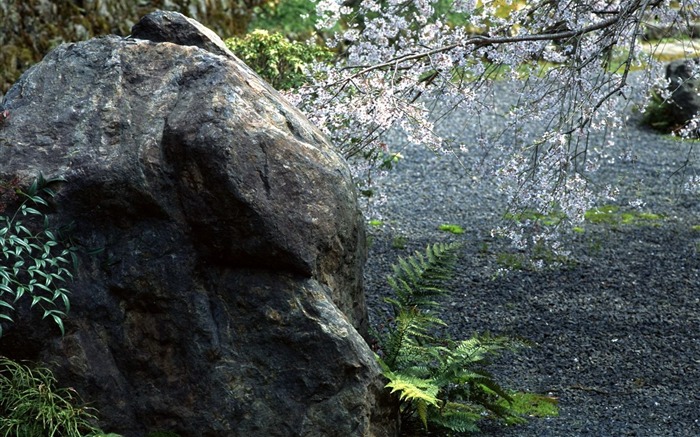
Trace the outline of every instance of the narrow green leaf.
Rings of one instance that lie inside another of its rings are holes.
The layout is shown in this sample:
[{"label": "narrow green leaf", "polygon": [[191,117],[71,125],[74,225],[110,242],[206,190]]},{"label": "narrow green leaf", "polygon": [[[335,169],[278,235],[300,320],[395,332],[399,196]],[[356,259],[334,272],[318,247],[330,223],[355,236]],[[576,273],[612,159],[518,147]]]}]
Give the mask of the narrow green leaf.
[{"label": "narrow green leaf", "polygon": [[65,336],[65,330],[64,326],[63,321],[59,315],[55,314],[51,314],[51,316],[56,324],[59,328],[62,336]]}]

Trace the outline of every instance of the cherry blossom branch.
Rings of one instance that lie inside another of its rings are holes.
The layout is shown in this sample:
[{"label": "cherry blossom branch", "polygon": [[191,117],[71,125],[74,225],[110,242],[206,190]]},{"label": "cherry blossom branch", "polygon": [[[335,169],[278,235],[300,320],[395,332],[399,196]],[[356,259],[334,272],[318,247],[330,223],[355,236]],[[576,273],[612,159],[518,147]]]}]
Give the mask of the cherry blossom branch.
[{"label": "cherry blossom branch", "polygon": [[457,48],[472,45],[479,47],[491,45],[497,45],[522,42],[539,41],[550,41],[568,39],[580,36],[609,27],[619,22],[624,14],[621,13],[616,16],[578,30],[565,31],[553,33],[548,33],[506,37],[490,37],[478,35],[460,43],[456,43],[419,53],[415,53],[394,58],[388,61],[378,64],[367,66],[349,66],[342,68],[345,70],[357,68],[363,68],[346,79],[347,80],[361,76],[375,70],[391,67],[408,61],[422,59],[437,54],[451,51]]}]

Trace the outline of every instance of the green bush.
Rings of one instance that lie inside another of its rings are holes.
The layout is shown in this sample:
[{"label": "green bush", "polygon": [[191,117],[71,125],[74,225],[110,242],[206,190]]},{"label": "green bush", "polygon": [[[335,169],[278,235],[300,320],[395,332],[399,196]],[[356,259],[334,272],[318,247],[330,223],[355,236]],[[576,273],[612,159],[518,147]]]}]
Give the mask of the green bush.
[{"label": "green bush", "polygon": [[458,342],[437,334],[446,325],[439,317],[440,304],[437,299],[449,293],[440,285],[452,275],[460,244],[437,244],[426,249],[425,255],[418,253],[414,256],[400,259],[388,281],[396,296],[386,300],[393,307],[394,317],[384,332],[378,333],[379,359],[384,375],[389,381],[386,386],[399,395],[402,423],[409,425],[417,420],[425,428],[432,426],[454,432],[478,432],[478,422],[485,419],[496,419],[508,424],[523,423],[526,416],[556,415],[556,403],[553,399],[537,394],[504,390],[487,370],[492,358],[507,350],[514,350],[525,345],[523,341],[487,335],[480,335]]},{"label": "green bush", "polygon": [[286,37],[279,33],[270,33],[264,30],[256,30],[241,38],[232,37],[225,41],[228,48],[251,68],[278,90],[286,90],[298,87],[308,82],[310,78],[308,68],[314,62],[329,61],[332,57],[331,52],[321,46],[289,41]]}]

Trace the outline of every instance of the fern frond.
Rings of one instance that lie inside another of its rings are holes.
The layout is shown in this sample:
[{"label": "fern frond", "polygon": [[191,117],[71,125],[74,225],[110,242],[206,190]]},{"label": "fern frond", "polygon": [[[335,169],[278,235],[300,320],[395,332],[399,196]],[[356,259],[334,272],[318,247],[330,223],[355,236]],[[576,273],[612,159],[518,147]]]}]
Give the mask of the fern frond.
[{"label": "fern frond", "polygon": [[[476,396],[474,397],[483,399],[484,405],[495,412],[500,416],[503,414],[499,414],[500,409],[496,401],[501,400],[506,401],[509,405],[513,403],[513,399],[508,392],[501,387],[488,372],[483,371],[476,373],[481,373],[481,378],[474,378],[473,385],[486,395],[482,396]],[[489,401],[493,398],[493,402]]]},{"label": "fern frond", "polygon": [[416,405],[415,411],[423,425],[426,430],[427,430],[428,426],[427,427],[428,419],[428,410],[429,405],[425,402],[417,402]]},{"label": "fern frond", "polygon": [[391,393],[398,392],[399,398],[403,403],[408,403],[417,414],[423,424],[427,429],[428,413],[429,407],[433,407],[438,408],[441,403],[437,396],[440,388],[430,379],[422,379],[399,373],[390,372],[384,375],[391,380],[384,386],[391,389]]},{"label": "fern frond", "polygon": [[403,375],[398,375],[395,379],[386,384],[386,387],[391,389],[391,394],[398,391],[400,400],[411,402],[421,401],[434,406],[438,406],[439,400],[437,397],[438,391],[438,387],[433,384],[431,380],[424,380]]},{"label": "fern frond", "polygon": [[454,402],[447,402],[440,410],[432,410],[429,419],[431,423],[446,429],[457,432],[471,432],[476,433],[480,431],[477,424],[483,417],[483,408],[477,405]]},{"label": "fern frond", "polygon": [[386,337],[380,340],[382,349],[385,353],[385,360],[390,367],[397,368],[397,364],[400,362],[420,361],[424,354],[420,351],[424,349],[422,345],[431,341],[433,337],[429,334],[429,330],[435,326],[445,324],[440,319],[428,313],[422,312],[416,307],[408,307],[400,310],[396,316],[393,328]]},{"label": "fern frond", "polygon": [[452,277],[459,250],[462,246],[457,243],[444,244],[439,243],[426,247],[425,256],[418,252],[407,258],[400,258],[397,264],[393,266],[394,273],[387,278],[389,284],[396,294],[397,298],[393,304],[396,314],[402,308],[413,306],[424,308],[437,306],[436,298],[449,293],[440,285]]},{"label": "fern frond", "polygon": [[455,360],[477,364],[484,366],[490,364],[490,359],[496,357],[505,351],[514,351],[523,346],[524,342],[512,338],[501,336],[492,336],[487,333],[457,342],[453,354]]}]

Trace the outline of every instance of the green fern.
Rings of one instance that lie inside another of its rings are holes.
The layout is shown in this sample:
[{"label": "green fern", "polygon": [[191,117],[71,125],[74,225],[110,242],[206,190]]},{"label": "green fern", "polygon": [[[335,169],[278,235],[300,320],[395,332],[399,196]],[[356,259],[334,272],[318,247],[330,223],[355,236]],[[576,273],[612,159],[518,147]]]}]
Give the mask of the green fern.
[{"label": "green fern", "polygon": [[449,292],[443,288],[441,283],[450,279],[453,274],[458,252],[461,247],[459,244],[437,244],[427,247],[425,256],[417,252],[414,256],[399,259],[398,264],[393,266],[393,274],[386,279],[397,297],[384,300],[393,306],[394,314],[393,330],[384,338],[379,341],[385,354],[384,359],[391,368],[402,368],[401,362],[424,361],[428,352],[422,345],[433,342],[432,332],[435,328],[445,325],[443,321],[434,315],[431,310],[438,307],[437,298]]},{"label": "green fern", "polygon": [[394,319],[378,339],[380,354],[378,358],[384,375],[389,381],[386,386],[399,396],[403,424],[416,418],[426,430],[429,425],[456,432],[477,432],[478,422],[486,418],[500,419],[507,424],[523,423],[525,415],[556,415],[555,401],[540,395],[512,392],[501,387],[487,369],[494,357],[505,351],[512,351],[526,345],[524,341],[486,334],[459,341],[454,341],[437,336],[438,328],[446,326],[438,314],[440,307],[439,298],[449,294],[442,284],[452,277],[460,248],[460,244],[436,244],[426,248],[425,254],[417,253],[411,257],[399,259],[387,281],[396,295],[385,300],[393,307]]},{"label": "green fern", "polygon": [[436,326],[445,324],[440,319],[428,313],[422,311],[417,307],[401,308],[396,316],[394,322],[394,328],[384,340],[379,342],[386,353],[384,359],[389,367],[401,369],[405,367],[404,363],[412,363],[421,357],[427,359],[431,353],[429,349],[424,347],[423,344],[430,343],[433,339],[430,333],[430,329]]},{"label": "green fern", "polygon": [[457,402],[447,402],[442,409],[433,411],[429,419],[430,423],[436,426],[456,432],[479,432],[479,427],[475,424],[483,418],[482,414],[483,409],[474,405]]},{"label": "green fern", "polygon": [[441,402],[438,397],[439,387],[435,382],[430,379],[423,379],[399,373],[399,375],[388,370],[383,373],[389,380],[385,387],[391,389],[391,394],[398,392],[399,399],[406,405],[410,405],[411,411],[409,414],[415,413],[424,426],[427,427],[429,407],[440,408]]},{"label": "green fern", "polygon": [[416,252],[414,256],[399,259],[398,264],[393,266],[394,274],[388,277],[388,282],[396,295],[395,299],[386,299],[392,304],[396,315],[402,308],[415,307],[426,308],[439,306],[435,299],[450,293],[442,287],[442,283],[450,279],[453,275],[458,253],[462,245],[455,243],[450,244],[436,244],[427,247],[425,255]]}]

